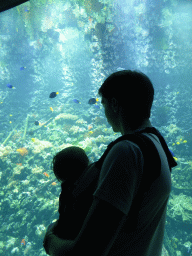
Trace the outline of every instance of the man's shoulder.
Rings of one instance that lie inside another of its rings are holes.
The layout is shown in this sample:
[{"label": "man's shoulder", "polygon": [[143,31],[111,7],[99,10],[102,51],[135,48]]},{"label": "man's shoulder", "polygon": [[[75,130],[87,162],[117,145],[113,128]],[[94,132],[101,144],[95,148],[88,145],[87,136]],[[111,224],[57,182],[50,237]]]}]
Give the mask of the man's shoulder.
[{"label": "man's shoulder", "polygon": [[136,150],[141,152],[141,150],[138,145],[130,140],[123,140],[118,142],[112,147],[111,151],[115,151],[113,152],[119,151],[126,152],[132,150]]},{"label": "man's shoulder", "polygon": [[111,148],[111,149],[107,155],[105,160],[108,162],[108,161],[112,161],[114,162],[115,160],[119,162],[123,161],[127,162],[128,161],[139,159],[137,158],[142,159],[143,157],[143,155],[141,150],[138,145],[131,141],[127,140],[123,140],[118,142]]}]

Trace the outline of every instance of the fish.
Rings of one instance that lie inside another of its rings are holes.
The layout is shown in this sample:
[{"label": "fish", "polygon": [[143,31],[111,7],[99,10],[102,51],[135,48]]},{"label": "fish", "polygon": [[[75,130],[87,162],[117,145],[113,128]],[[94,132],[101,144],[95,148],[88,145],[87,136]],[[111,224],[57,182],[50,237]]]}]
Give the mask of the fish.
[{"label": "fish", "polygon": [[20,67],[21,72],[22,70],[26,69],[26,67],[22,67],[24,66]]},{"label": "fish", "polygon": [[40,125],[39,121],[35,121],[34,123],[36,126]]},{"label": "fish", "polygon": [[75,99],[73,99],[73,102],[81,104],[81,102],[79,100]]},{"label": "fish", "polygon": [[53,108],[51,107],[50,108],[50,109],[53,113]]},{"label": "fish", "polygon": [[95,108],[100,109],[99,105],[95,104],[94,106]]},{"label": "fish", "polygon": [[47,177],[49,177],[49,173],[48,175],[45,171],[43,174]]},{"label": "fish", "polygon": [[52,182],[54,183],[51,183],[51,185],[56,185],[56,182]]},{"label": "fish", "polygon": [[90,98],[88,102],[88,104],[93,105],[91,104],[95,104],[100,100],[97,98]]},{"label": "fish", "polygon": [[35,138],[31,138],[32,142],[35,142]]},{"label": "fish", "polygon": [[21,241],[21,245],[25,245],[25,239],[22,239]]},{"label": "fish", "polygon": [[173,157],[175,157],[174,153],[169,149],[169,150]]},{"label": "fish", "polygon": [[58,92],[51,92],[49,96],[49,98],[54,98],[60,93]]},{"label": "fish", "polygon": [[11,85],[12,84],[7,84],[7,87],[13,89],[17,89]]}]

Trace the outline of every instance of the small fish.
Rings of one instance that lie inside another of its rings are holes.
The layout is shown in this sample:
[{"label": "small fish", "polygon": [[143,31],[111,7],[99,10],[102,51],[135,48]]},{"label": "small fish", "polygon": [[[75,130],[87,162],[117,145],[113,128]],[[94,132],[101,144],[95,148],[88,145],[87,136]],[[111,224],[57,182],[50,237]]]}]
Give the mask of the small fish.
[{"label": "small fish", "polygon": [[35,121],[34,123],[36,126],[40,125],[39,121]]},{"label": "small fish", "polygon": [[52,182],[54,183],[51,183],[51,185],[56,185],[56,182]]},{"label": "small fish", "polygon": [[32,142],[35,142],[35,138],[31,138]]},{"label": "small fish", "polygon": [[22,67],[24,66],[20,67],[21,72],[22,70],[26,69],[26,67]]},{"label": "small fish", "polygon": [[50,110],[53,112],[54,111],[52,107],[50,107]]},{"label": "small fish", "polygon": [[21,241],[21,245],[25,245],[25,240],[23,238]]},{"label": "small fish", "polygon": [[52,92],[51,94],[50,92],[49,98],[54,98],[60,93],[58,92]]},{"label": "small fish", "polygon": [[47,177],[49,177],[49,173],[48,175],[45,171],[43,174]]},{"label": "small fish", "polygon": [[76,99],[75,99],[73,99],[73,102],[80,104],[82,103],[78,100]]},{"label": "small fish", "polygon": [[16,88],[11,85],[11,84],[7,84],[7,87],[13,89],[14,89]]},{"label": "small fish", "polygon": [[89,98],[88,104],[93,105],[91,104],[95,104],[100,100],[98,98],[94,99],[96,98],[91,98],[90,100]]},{"label": "small fish", "polygon": [[94,106],[95,108],[100,109],[99,105],[95,104]]},{"label": "small fish", "polygon": [[175,157],[174,153],[169,149],[169,150],[173,157]]}]

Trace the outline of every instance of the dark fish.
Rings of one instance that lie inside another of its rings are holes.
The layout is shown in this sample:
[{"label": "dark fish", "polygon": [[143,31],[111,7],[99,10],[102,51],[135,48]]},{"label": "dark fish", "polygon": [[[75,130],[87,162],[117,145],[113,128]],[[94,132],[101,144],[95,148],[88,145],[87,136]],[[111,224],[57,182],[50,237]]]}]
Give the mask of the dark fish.
[{"label": "dark fish", "polygon": [[95,104],[99,101],[98,98],[94,99],[96,98],[91,98],[90,100],[89,98],[88,104],[91,104],[89,105]]},{"label": "dark fish", "polygon": [[40,125],[39,121],[35,121],[34,123],[36,126]]},{"label": "dark fish", "polygon": [[26,69],[26,67],[20,67],[20,70],[22,70]]},{"label": "dark fish", "polygon": [[52,92],[51,94],[50,92],[49,98],[54,98],[60,93],[58,92]]},{"label": "dark fish", "polygon": [[73,99],[73,102],[81,104],[79,100],[75,99]]},{"label": "dark fish", "polygon": [[7,84],[7,87],[12,89],[16,88],[11,85],[11,84]]}]

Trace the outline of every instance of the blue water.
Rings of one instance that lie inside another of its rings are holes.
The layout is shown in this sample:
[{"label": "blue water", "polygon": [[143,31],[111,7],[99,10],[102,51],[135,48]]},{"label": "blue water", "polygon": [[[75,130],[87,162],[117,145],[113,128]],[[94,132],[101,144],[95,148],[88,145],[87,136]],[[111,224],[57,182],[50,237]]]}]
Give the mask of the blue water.
[{"label": "blue water", "polygon": [[[89,99],[98,97],[98,90],[105,78],[110,74],[116,71],[126,69],[134,69],[139,70],[147,74],[153,83],[155,90],[155,98],[152,110],[151,122],[164,136],[179,165],[172,171],[172,191],[168,206],[163,255],[192,255],[192,199],[191,195],[192,187],[192,120],[191,116],[192,74],[192,2],[185,0],[178,1],[174,0],[161,1],[151,0],[73,0],[69,1],[49,0],[36,1],[32,0],[10,10],[0,13],[0,178],[2,188],[0,194],[0,219],[1,223],[0,232],[0,255],[46,255],[42,246],[42,242],[46,228],[53,220],[58,218],[58,198],[60,191],[60,185],[55,178],[51,168],[51,161],[56,152],[70,145],[79,145],[85,150],[91,161],[97,161],[109,143],[120,135],[114,133],[107,122],[99,99],[98,104],[88,104]],[[58,92],[55,98],[49,98],[50,92]],[[40,125],[35,125],[36,120]]]}]

